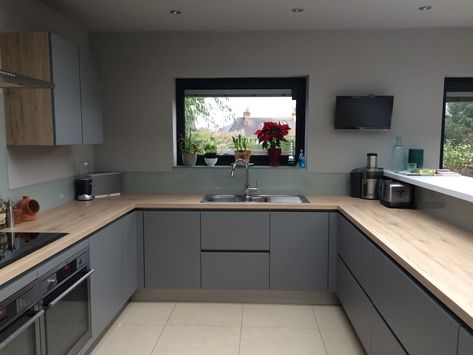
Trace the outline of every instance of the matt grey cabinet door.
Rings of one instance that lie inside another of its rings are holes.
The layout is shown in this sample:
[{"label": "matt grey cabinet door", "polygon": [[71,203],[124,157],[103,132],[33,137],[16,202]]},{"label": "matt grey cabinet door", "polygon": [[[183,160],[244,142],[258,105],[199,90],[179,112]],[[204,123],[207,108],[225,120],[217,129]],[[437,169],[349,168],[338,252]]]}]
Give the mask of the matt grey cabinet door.
[{"label": "matt grey cabinet door", "polygon": [[426,354],[433,355],[455,355],[457,351],[458,324],[436,301],[402,270],[377,248],[374,253],[373,272],[373,288],[370,295],[373,302],[408,353],[412,355],[422,355]]},{"label": "matt grey cabinet door", "polygon": [[336,267],[338,251],[338,231],[339,219],[342,218],[339,213],[335,212],[331,212],[329,215],[329,240],[328,271],[328,290],[332,292],[336,292]]},{"label": "matt grey cabinet door", "polygon": [[368,239],[360,232],[344,217],[340,215],[338,229],[338,242],[337,240],[338,253],[358,281],[369,294],[370,292],[370,281],[372,269],[372,264],[374,247]]},{"label": "matt grey cabinet door", "polygon": [[407,355],[407,353],[388,327],[377,311],[373,307],[372,312],[372,325],[371,344],[371,348],[370,355]]},{"label": "matt grey cabinet door", "polygon": [[269,288],[269,253],[221,252],[202,252],[202,288],[211,289],[254,289],[263,290]]},{"label": "matt grey cabinet door", "polygon": [[82,127],[80,89],[79,50],[74,44],[51,33],[52,79],[55,86],[53,90],[54,123],[55,129],[55,144],[59,145],[82,144]]},{"label": "matt grey cabinet door", "polygon": [[263,251],[269,250],[269,212],[253,211],[249,212],[235,211],[203,211],[201,216],[202,250],[221,250],[238,251],[242,250]]},{"label": "matt grey cabinet door", "polygon": [[137,226],[137,212],[133,212],[121,218],[122,226],[122,240],[123,246],[122,250],[123,266],[122,283],[123,281],[123,301],[126,302],[130,296],[134,293],[138,285],[138,249]]},{"label": "matt grey cabinet door", "polygon": [[271,249],[270,272],[270,288],[276,290],[300,290],[323,291],[328,289],[328,236],[329,214],[324,212],[271,212]]},{"label": "matt grey cabinet door", "polygon": [[144,243],[143,220],[143,211],[135,211],[136,216],[137,220],[136,226],[137,228],[136,232],[138,244],[137,245],[138,250],[137,279],[137,289],[144,288]]},{"label": "matt grey cabinet door", "polygon": [[103,143],[103,121],[102,102],[99,78],[98,64],[94,57],[89,52],[80,50],[80,76],[82,120],[82,144],[99,144]]},{"label": "matt grey cabinet door", "polygon": [[200,212],[196,211],[144,211],[144,225],[145,275],[145,288],[200,288]]},{"label": "matt grey cabinet door", "polygon": [[343,262],[339,257],[337,260],[337,295],[355,330],[366,352],[369,353],[371,345],[371,316],[373,311],[373,307],[370,301],[366,295]]},{"label": "matt grey cabinet door", "polygon": [[460,328],[459,332],[458,351],[458,355],[469,355],[473,354],[473,335],[468,331],[464,328]]},{"label": "matt grey cabinet door", "polygon": [[123,305],[122,269],[122,228],[121,219],[107,226],[90,237],[89,242],[90,264],[95,271],[91,277],[91,313],[92,333],[93,337],[99,336]]}]

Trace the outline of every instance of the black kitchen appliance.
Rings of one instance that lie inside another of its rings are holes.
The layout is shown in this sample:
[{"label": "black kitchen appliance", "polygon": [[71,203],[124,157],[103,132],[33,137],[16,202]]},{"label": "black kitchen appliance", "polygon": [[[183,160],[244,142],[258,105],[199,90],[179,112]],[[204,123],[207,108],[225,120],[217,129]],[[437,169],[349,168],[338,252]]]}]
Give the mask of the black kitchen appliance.
[{"label": "black kitchen appliance", "polygon": [[399,181],[386,179],[380,182],[380,202],[385,206],[391,208],[414,208],[414,200],[415,190],[413,186],[409,184],[405,183]]},{"label": "black kitchen appliance", "polygon": [[0,268],[1,268],[17,260],[68,234],[65,233],[37,233],[24,232],[20,233],[12,232],[0,232]]},{"label": "black kitchen appliance", "polygon": [[374,200],[379,199],[379,183],[382,178],[384,174],[384,170],[377,167],[377,153],[367,153],[367,166],[363,170],[361,189],[361,198]]},{"label": "black kitchen appliance", "polygon": [[88,201],[94,199],[94,197],[92,193],[92,179],[89,175],[89,177],[85,177],[79,178],[75,180],[75,187],[76,199],[80,201]]},{"label": "black kitchen appliance", "polygon": [[363,173],[364,168],[360,167],[355,169],[350,172],[350,193],[351,197],[361,198],[361,188]]}]

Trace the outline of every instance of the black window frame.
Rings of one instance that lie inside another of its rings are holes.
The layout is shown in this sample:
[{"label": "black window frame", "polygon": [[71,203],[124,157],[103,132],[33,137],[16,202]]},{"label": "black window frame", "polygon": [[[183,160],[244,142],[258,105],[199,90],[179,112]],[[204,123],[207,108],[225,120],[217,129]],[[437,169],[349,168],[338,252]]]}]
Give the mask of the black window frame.
[{"label": "black window frame", "polygon": [[450,92],[473,92],[473,77],[446,77],[444,81],[444,88],[443,101],[442,116],[441,137],[440,152],[440,156],[439,167],[443,169],[445,134],[445,121],[446,115],[447,93]]},{"label": "black window frame", "polygon": [[[295,152],[296,158],[301,149],[305,151],[306,104],[307,98],[307,77],[297,76],[299,77],[245,78],[207,78],[191,79],[177,78],[175,82],[176,90],[176,137],[179,137],[181,133],[185,132],[185,112],[184,108],[185,94],[185,90],[192,90],[219,89],[223,90],[240,89],[291,89],[296,102],[296,128],[295,141],[296,139]],[[268,159],[267,155],[251,155],[251,162],[260,166],[268,165]],[[218,155],[218,160],[217,165],[228,165],[234,162],[234,155]],[[182,157],[177,146],[177,166],[183,165]],[[205,165],[204,156],[199,154],[196,165]],[[281,165],[288,165],[288,156],[284,154],[281,158]]]}]

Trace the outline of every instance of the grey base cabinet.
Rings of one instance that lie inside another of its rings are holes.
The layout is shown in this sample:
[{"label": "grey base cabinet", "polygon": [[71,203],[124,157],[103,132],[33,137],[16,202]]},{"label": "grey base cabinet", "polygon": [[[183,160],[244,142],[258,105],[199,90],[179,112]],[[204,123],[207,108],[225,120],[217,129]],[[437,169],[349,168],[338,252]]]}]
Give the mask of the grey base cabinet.
[{"label": "grey base cabinet", "polygon": [[123,292],[122,299],[127,300],[135,292],[138,287],[138,267],[139,263],[138,252],[139,236],[137,235],[138,227],[138,217],[141,216],[141,212],[134,212],[125,216],[121,219],[122,227],[122,253],[123,273],[122,277],[123,283]]},{"label": "grey base cabinet", "polygon": [[459,330],[458,351],[458,355],[469,355],[473,354],[473,334],[464,328],[463,327]]},{"label": "grey base cabinet", "polygon": [[407,353],[396,338],[380,315],[374,308],[372,308],[371,325],[371,344],[370,355],[407,355]]},{"label": "grey base cabinet", "polygon": [[222,252],[202,252],[202,288],[211,289],[256,289],[263,290],[269,288],[269,253]]},{"label": "grey base cabinet", "polygon": [[144,211],[144,238],[145,288],[186,288],[191,289],[200,287],[200,215],[200,211]]},{"label": "grey base cabinet", "polygon": [[324,291],[328,290],[328,267],[329,233],[329,213],[321,212],[271,212],[271,237],[270,288],[276,290]]}]

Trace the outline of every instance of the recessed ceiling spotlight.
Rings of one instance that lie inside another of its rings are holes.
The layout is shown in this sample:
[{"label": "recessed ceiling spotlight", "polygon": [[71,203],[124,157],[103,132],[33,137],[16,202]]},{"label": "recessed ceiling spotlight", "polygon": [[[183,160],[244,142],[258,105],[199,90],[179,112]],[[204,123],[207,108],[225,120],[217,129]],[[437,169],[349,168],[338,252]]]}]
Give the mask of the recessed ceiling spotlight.
[{"label": "recessed ceiling spotlight", "polygon": [[182,11],[176,10],[170,10],[169,13],[173,15],[178,15],[182,14]]},{"label": "recessed ceiling spotlight", "polygon": [[303,12],[305,10],[302,8],[293,8],[290,10],[294,13],[298,14]]},{"label": "recessed ceiling spotlight", "polygon": [[432,6],[426,5],[424,6],[422,6],[418,8],[418,10],[423,11],[427,11],[432,9]]}]

